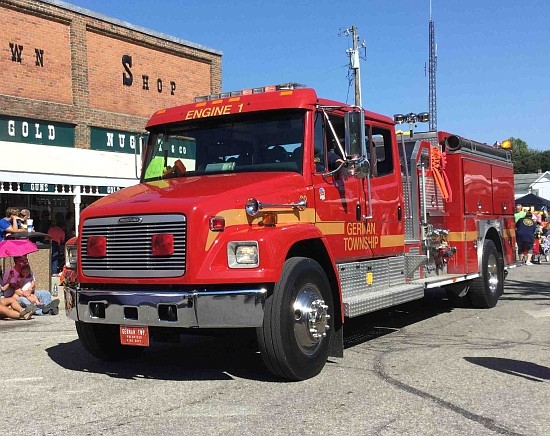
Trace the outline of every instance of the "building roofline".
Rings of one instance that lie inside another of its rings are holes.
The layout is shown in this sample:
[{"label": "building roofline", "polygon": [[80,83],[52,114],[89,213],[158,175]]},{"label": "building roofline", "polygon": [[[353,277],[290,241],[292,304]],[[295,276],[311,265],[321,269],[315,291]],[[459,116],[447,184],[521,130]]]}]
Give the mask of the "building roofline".
[{"label": "building roofline", "polygon": [[224,52],[196,43],[192,42],[140,26],[136,25],[111,17],[59,0],[39,0],[41,1],[79,14],[84,15],[104,21],[155,37],[161,39],[207,52],[217,55],[222,56]]},{"label": "building roofline", "polygon": [[533,184],[538,182],[544,177],[548,175],[550,176],[550,171],[545,171],[544,173],[540,174],[538,178],[533,182]]}]

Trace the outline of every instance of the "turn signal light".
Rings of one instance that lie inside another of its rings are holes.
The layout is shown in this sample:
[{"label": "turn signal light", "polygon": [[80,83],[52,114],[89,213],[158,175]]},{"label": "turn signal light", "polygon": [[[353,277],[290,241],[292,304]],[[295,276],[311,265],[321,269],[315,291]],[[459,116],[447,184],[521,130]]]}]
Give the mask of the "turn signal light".
[{"label": "turn signal light", "polygon": [[174,254],[174,238],[173,234],[154,234],[151,239],[152,255],[155,256],[169,256]]},{"label": "turn signal light", "polygon": [[223,231],[225,228],[225,220],[223,217],[217,216],[212,216],[211,218],[210,216],[209,227],[210,231]]},{"label": "turn signal light", "polygon": [[107,240],[105,236],[90,236],[87,241],[87,252],[88,256],[93,257],[106,257],[106,242]]}]

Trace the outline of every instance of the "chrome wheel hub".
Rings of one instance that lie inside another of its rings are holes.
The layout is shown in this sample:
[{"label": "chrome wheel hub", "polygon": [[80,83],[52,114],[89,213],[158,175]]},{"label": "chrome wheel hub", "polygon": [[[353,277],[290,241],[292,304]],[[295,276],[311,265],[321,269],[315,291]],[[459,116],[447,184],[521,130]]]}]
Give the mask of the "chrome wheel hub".
[{"label": "chrome wheel hub", "polygon": [[492,255],[488,258],[487,267],[487,281],[489,289],[491,293],[496,293],[499,283],[498,270],[498,265],[496,257]]},{"label": "chrome wheel hub", "polygon": [[328,321],[331,317],[328,313],[328,308],[318,290],[312,287],[308,287],[301,290],[297,296],[293,306],[294,318],[294,332],[297,343],[301,350],[306,354],[313,354],[316,350],[324,337],[325,338],[330,327]]}]

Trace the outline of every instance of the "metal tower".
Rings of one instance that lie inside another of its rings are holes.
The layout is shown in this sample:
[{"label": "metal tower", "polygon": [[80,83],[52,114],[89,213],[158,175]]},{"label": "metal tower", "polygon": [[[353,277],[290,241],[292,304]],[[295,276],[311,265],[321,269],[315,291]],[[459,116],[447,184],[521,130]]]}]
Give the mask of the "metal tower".
[{"label": "metal tower", "polygon": [[430,9],[429,32],[429,65],[428,69],[429,77],[429,131],[437,131],[437,108],[436,85],[436,74],[437,58],[435,38],[435,27],[432,18],[432,4],[430,0]]}]

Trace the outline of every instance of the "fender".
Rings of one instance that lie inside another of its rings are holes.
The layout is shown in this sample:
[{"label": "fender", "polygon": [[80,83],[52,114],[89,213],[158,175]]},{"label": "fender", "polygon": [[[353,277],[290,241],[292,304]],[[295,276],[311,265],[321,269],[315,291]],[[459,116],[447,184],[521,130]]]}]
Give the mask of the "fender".
[{"label": "fender", "polygon": [[[205,257],[196,271],[195,282],[216,284],[222,281],[229,281],[235,283],[255,282],[262,283],[274,283],[279,281],[283,265],[292,247],[310,240],[320,240],[331,260],[332,267],[335,274],[332,254],[322,233],[318,227],[311,223],[279,225],[271,227],[264,227],[244,228],[240,226],[226,228],[224,232],[220,232],[218,236],[208,251],[205,252]],[[232,241],[258,241],[259,251],[260,267],[248,269],[247,268],[231,269],[227,267],[227,243]]]},{"label": "fender", "polygon": [[505,244],[503,240],[504,236],[504,223],[499,219],[477,220],[478,234],[477,254],[478,260],[478,272],[482,274],[482,261],[483,249],[486,238],[494,241],[498,252],[504,257],[504,248]]}]

